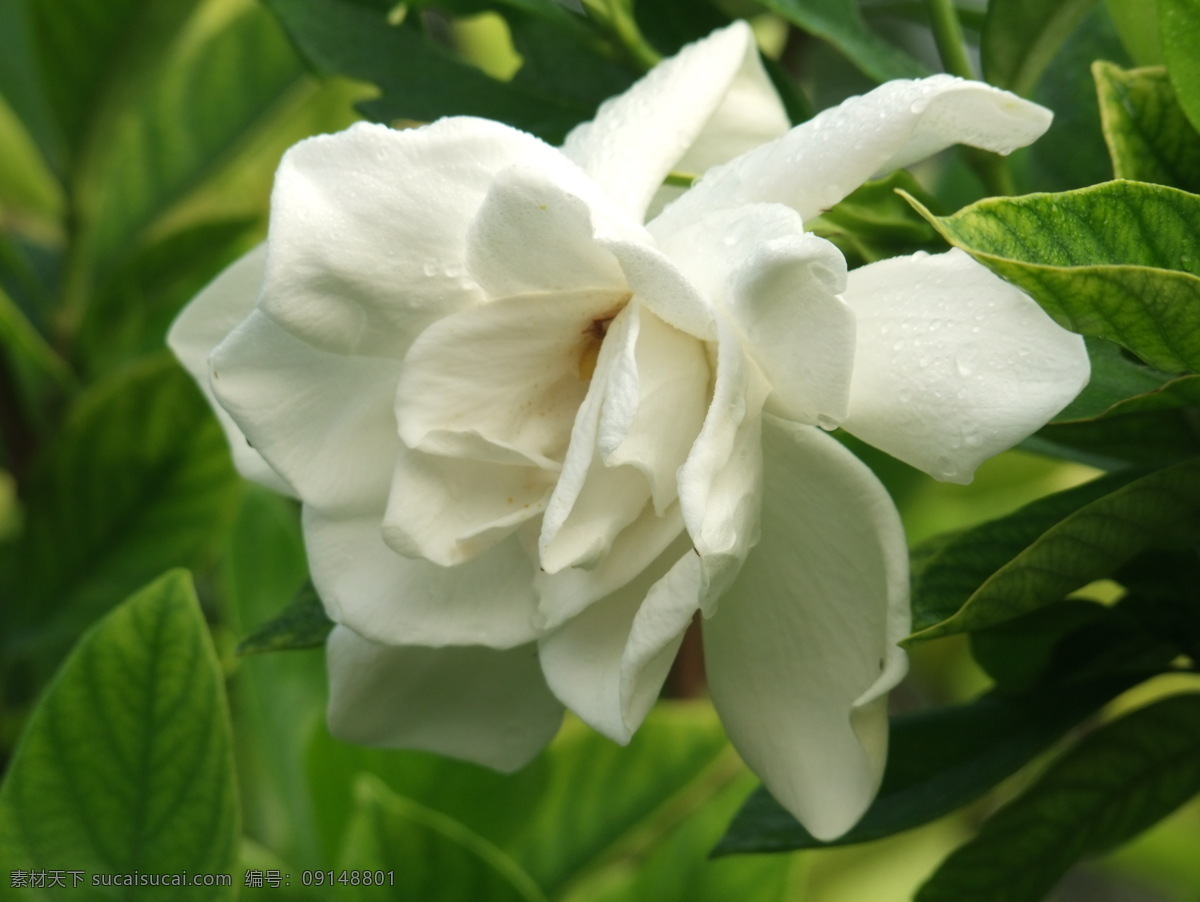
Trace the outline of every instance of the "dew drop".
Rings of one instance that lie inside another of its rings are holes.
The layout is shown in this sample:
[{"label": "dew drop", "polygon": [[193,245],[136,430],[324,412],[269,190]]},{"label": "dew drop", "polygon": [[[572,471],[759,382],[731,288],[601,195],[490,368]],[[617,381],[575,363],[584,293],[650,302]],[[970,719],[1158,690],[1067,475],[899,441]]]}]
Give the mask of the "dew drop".
[{"label": "dew drop", "polygon": [[957,370],[960,376],[966,377],[972,375],[975,371],[978,359],[978,348],[972,345],[961,347],[956,355],[955,361]]}]

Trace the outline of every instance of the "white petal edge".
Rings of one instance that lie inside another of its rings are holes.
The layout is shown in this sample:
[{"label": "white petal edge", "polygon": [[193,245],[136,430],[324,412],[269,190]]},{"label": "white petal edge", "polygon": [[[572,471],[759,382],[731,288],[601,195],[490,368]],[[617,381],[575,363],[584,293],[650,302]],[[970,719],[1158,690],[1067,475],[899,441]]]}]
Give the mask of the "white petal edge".
[{"label": "white petal edge", "polygon": [[863,96],[851,98],[791,130],[785,136],[712,170],[654,221],[655,228],[679,228],[706,211],[756,202],[785,204],[799,212],[806,221],[827,210],[868,179],[911,164],[958,142],[1005,154],[1032,142],[1047,130],[1053,115],[1045,108],[985,84],[938,74],[927,79],[890,81]]},{"label": "white petal edge", "polygon": [[382,645],[365,639],[339,625],[329,635],[327,653],[330,688],[328,719],[331,734],[346,741],[368,745],[428,751],[478,763],[507,773],[527,764],[553,738],[561,723],[563,707],[548,690],[540,671],[536,647],[530,644],[500,651],[482,647],[436,648]]},{"label": "white petal edge", "polygon": [[771,411],[791,420],[833,428],[846,414],[854,355],[854,315],[839,296],[846,284],[846,259],[830,242],[804,231],[802,218],[793,210],[780,204],[752,204],[731,209],[714,210],[672,231],[655,224],[651,229],[663,250],[697,288],[731,315],[752,356],[772,386]]},{"label": "white petal edge", "polygon": [[414,338],[435,319],[486,299],[483,290],[467,276],[466,253],[468,227],[498,172],[513,165],[562,167],[562,153],[526,133],[486,120],[454,116],[417,129],[397,130],[361,122],[342,132],[303,140],[283,155],[272,195],[263,309],[286,329],[317,347],[337,353],[402,358]]},{"label": "white petal edge", "polygon": [[717,320],[720,333],[715,355],[716,373],[712,398],[699,434],[678,474],[680,505],[688,533],[701,560],[705,585],[704,604],[706,614],[711,614],[718,599],[732,581],[759,536],[759,506],[763,491],[760,437],[762,410],[770,389],[756,363],[746,355],[732,323],[723,316]]},{"label": "white petal edge", "polygon": [[690,45],[658,65],[623,94],[602,103],[595,119],[572,130],[563,146],[564,153],[579,164],[631,217],[640,222],[662,182],[675,166],[685,162],[696,173],[785,133],[789,124],[784,108],[759,59],[753,33],[745,22],[738,21]]},{"label": "white petal edge", "polygon": [[363,509],[384,503],[399,446],[392,406],[400,364],[388,358],[355,357],[318,350],[279,325],[256,308],[214,351],[210,357],[212,390],[256,450],[293,486],[302,502],[329,510]]},{"label": "white petal edge", "polygon": [[380,525],[382,510],[355,516],[330,516],[306,506],[302,514],[310,574],[331,619],[380,644],[433,646],[478,645],[501,649],[532,642],[540,633],[533,623],[537,602],[534,586],[535,569],[520,533],[511,536],[466,563],[453,567],[443,567],[428,561],[401,556],[385,544]]},{"label": "white petal edge", "polygon": [[1058,326],[1031,298],[955,248],[942,255],[893,258],[852,271],[845,297],[858,319],[858,349],[851,389],[850,412],[843,425],[852,434],[941,480],[967,484],[982,461],[1015,445],[1046,423],[1078,394],[1088,381],[1091,368],[1082,338]]},{"label": "white petal edge", "polygon": [[600,289],[625,290],[624,278],[614,258],[595,242],[597,231],[645,241],[641,227],[624,216],[599,189],[565,157],[559,157],[560,166],[535,168],[514,165],[497,174],[468,231],[467,264],[469,274],[493,298],[536,293]]},{"label": "white petal edge", "polygon": [[416,341],[401,366],[395,397],[395,416],[400,436],[409,447],[445,456],[526,464],[556,471],[561,464],[579,408],[590,388],[585,365],[600,343],[595,324],[617,315],[628,299],[624,290],[584,290],[569,292],[511,297],[455,313],[430,326]]},{"label": "white petal edge", "polygon": [[612,595],[592,605],[539,642],[541,665],[553,693],[584,721],[604,735],[621,744],[627,743],[655,702],[689,623],[699,606],[702,578],[698,556],[682,542],[677,542],[662,555],[656,565]]},{"label": "white petal edge", "polygon": [[235,466],[243,477],[285,495],[295,497],[296,491],[285,478],[275,471],[249,443],[242,431],[217,400],[210,383],[209,355],[254,309],[262,284],[265,265],[266,245],[259,245],[228,266],[189,303],[171,325],[166,342],[183,366],[196,382],[215,413],[227,439]]},{"label": "white petal edge", "polygon": [[762,536],[714,616],[702,624],[710,693],[732,743],[775,798],[820,839],[832,839],[849,830],[869,806],[879,786],[886,757],[887,721],[883,695],[905,674],[906,657],[896,644],[909,630],[907,551],[899,516],[888,495],[870,470],[834,439],[819,430],[766,415],[763,428],[764,478],[768,487],[762,504]]}]

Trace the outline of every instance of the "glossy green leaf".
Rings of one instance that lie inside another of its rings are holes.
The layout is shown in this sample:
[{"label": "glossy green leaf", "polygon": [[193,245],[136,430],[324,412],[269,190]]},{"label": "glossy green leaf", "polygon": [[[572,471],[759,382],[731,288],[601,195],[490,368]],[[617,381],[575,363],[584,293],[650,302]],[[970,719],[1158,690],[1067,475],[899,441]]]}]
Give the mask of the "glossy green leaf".
[{"label": "glossy green leaf", "polygon": [[1179,645],[1144,624],[1140,616],[1145,601],[1137,596],[1127,596],[1111,607],[1090,600],[1072,599],[1054,603],[991,628],[976,631],[971,634],[972,657],[995,682],[998,691],[1006,694],[1035,693],[1042,687],[1086,680],[1111,679],[1114,675],[1127,674],[1132,678],[1164,671],[1180,653]]},{"label": "glossy green leaf", "polygon": [[1193,460],[1147,474],[1119,472],[1034,502],[1011,515],[959,534],[933,554],[917,577],[914,587],[913,617],[914,633],[906,642],[916,642],[996,625],[1057,600],[1086,584],[1105,577],[1163,535],[1189,522],[1200,508],[1200,462]]},{"label": "glossy green leaf", "polygon": [[[1092,376],[1084,391],[1047,426],[1023,445],[1031,450],[1077,460],[1105,469],[1116,469],[1126,465],[1164,466],[1200,454],[1200,437],[1191,408],[1200,403],[1200,376],[1175,376],[1147,367],[1110,342],[1088,337],[1087,341]],[[1155,441],[1147,442],[1146,435],[1154,435]]]},{"label": "glossy green leaf", "polygon": [[[188,574],[177,570],[159,579],[116,608],[84,637],[62,668],[32,716],[0,792],[0,841],[7,869],[60,867],[86,871],[88,881],[95,874],[229,874],[236,860],[239,820],[229,721],[220,670]],[[67,884],[67,888],[49,893],[50,898],[97,897],[127,899],[225,900],[234,898],[234,889],[207,886],[125,887],[92,896]]]},{"label": "glossy green leaf", "polygon": [[29,482],[26,529],[19,542],[2,549],[9,557],[0,569],[4,581],[5,655],[34,661],[39,671],[54,666],[82,629],[111,605],[168,567],[197,564],[210,550],[232,515],[241,485],[230,463],[224,436],[193,383],[165,352],[98,384],[79,398],[51,450]]},{"label": "glossy green leaf", "polygon": [[1179,101],[1192,125],[1196,130],[1200,131],[1200,56],[1196,53],[1200,44],[1200,0],[1157,0],[1157,4],[1164,60]]},{"label": "glossy green leaf", "polygon": [[1177,377],[1148,367],[1112,343],[1104,340],[1088,337],[1085,341],[1091,369],[1089,382],[1075,399],[1055,417],[1054,422],[1087,420],[1103,416],[1129,400],[1159,393]]},{"label": "glossy green leaf", "polygon": [[1029,96],[1041,75],[1062,45],[1091,9],[1096,0],[991,0],[987,7],[980,47],[984,78],[990,83],[1023,96]]},{"label": "glossy green leaf", "polygon": [[240,655],[295,649],[322,647],[334,624],[327,615],[320,599],[311,583],[305,583],[296,593],[292,600],[270,620],[256,628],[238,644],[237,651]]},{"label": "glossy green leaf", "polygon": [[1140,66],[1154,66],[1163,64],[1163,50],[1157,11],[1157,0],[1106,0],[1106,5],[1117,27],[1122,43],[1135,63]]},{"label": "glossy green leaf", "polygon": [[[546,897],[526,872],[501,850],[451,817],[394,794],[379,779],[363,774],[355,785],[356,809],[329,897],[338,900],[432,900],[439,899],[486,900],[498,902],[545,902]],[[341,870],[355,875],[354,882],[336,882]],[[360,881],[369,873],[373,885],[365,885]]]},{"label": "glossy green leaf", "polygon": [[111,136],[97,165],[96,182],[99,196],[89,238],[102,268],[110,268],[115,261],[129,258],[143,235],[172,205],[223,165],[296,94],[306,76],[300,62],[279,25],[268,12],[253,7],[208,40],[191,46],[159,72]]},{"label": "glossy green leaf", "polygon": [[1200,790],[1200,694],[1170,697],[1096,730],[1053,764],[1028,791],[988,819],[978,836],[951,855],[917,894],[916,902],[1035,902],[1042,899],[1079,858],[1107,851],[1160,820]]},{"label": "glossy green leaf", "polygon": [[879,82],[897,78],[914,78],[929,74],[925,66],[895,45],[890,43],[869,30],[860,13],[858,0],[764,0],[762,5],[811,34],[833,45],[864,73]]},{"label": "glossy green leaf", "polygon": [[1167,187],[1126,181],[1116,181],[1064,193],[983,200],[947,217],[926,216],[949,242],[962,248],[986,266],[1032,295],[1052,317],[1071,330],[1112,340],[1134,352],[1149,365],[1171,372],[1200,369],[1200,257],[1194,238],[1200,231],[1200,197]]},{"label": "glossy green leaf", "polygon": [[[500,82],[456,57],[407,19],[401,26],[388,25],[385,14],[345,0],[266,0],[302,52],[318,69],[368,81],[378,86],[383,96],[362,105],[363,113],[377,121],[406,120],[424,122],[448,115],[476,115],[505,122],[557,143],[575,123],[591,118],[602,96],[587,104],[563,95],[557,86],[529,85],[519,80]],[[581,68],[589,65],[587,54],[581,54],[577,61]]]},{"label": "glossy green leaf", "polygon": [[968,704],[935,708],[892,719],[888,761],[879,795],[861,821],[849,833],[830,843],[816,840],[762,788],[748,799],[715,850],[715,854],[774,852],[869,842],[927,823],[976,799],[1050,747],[1058,739],[1134,682],[1126,677],[1111,677],[1093,682],[1049,689],[1029,696],[986,695]]},{"label": "glossy green leaf", "polygon": [[1099,98],[1102,125],[1116,177],[1177,187],[1193,193],[1200,191],[1200,134],[1191,125],[1179,104],[1164,67],[1125,70],[1104,61],[1096,61],[1092,68]]}]

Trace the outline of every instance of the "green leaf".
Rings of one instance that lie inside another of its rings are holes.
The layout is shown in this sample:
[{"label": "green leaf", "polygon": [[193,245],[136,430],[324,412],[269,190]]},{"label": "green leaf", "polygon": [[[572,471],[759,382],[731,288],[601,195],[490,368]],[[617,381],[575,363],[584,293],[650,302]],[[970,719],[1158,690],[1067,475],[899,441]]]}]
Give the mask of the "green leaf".
[{"label": "green leaf", "polygon": [[714,860],[709,853],[757,780],[747,772],[715,793],[703,806],[664,832],[648,831],[641,841],[626,848],[621,857],[595,873],[573,891],[570,898],[588,902],[728,902],[733,899],[748,902],[774,902],[802,898],[809,863],[799,856],[728,856]]},{"label": "green leaf", "polygon": [[1096,0],[991,0],[986,13],[980,47],[984,78],[992,84],[1023,96],[1029,96],[1043,72],[1071,33],[1084,19]]},{"label": "green leaf", "polygon": [[972,655],[983,670],[996,681],[997,691],[1007,694],[1032,693],[1043,687],[1090,679],[1107,679],[1119,674],[1129,674],[1131,678],[1164,671],[1181,652],[1178,644],[1159,635],[1140,619],[1143,599],[1128,595],[1113,607],[1077,598],[1054,603],[991,628],[976,631],[971,634]]},{"label": "green leaf", "polygon": [[388,751],[350,746],[331,740],[323,727],[315,734],[308,760],[309,781],[326,846],[340,847],[349,817],[350,784],[354,774],[365,771],[380,777],[393,791],[452,818],[499,847],[519,863],[550,898],[567,898],[615,879],[630,860],[673,854],[664,847],[692,820],[700,817],[712,832],[693,852],[693,867],[700,867],[709,842],[718,834],[720,825],[705,816],[709,804],[726,805],[735,785],[746,790],[746,773],[729,745],[709,704],[659,703],[624,749],[570,718],[559,736],[531,765],[508,776],[473,765],[423,753]]},{"label": "green leaf", "polygon": [[1034,297],[1061,324],[1074,331],[1111,340],[1131,350],[1150,366],[1171,372],[1200,369],[1200,256],[1195,247],[1195,236],[1200,233],[1200,196],[1162,186],[1125,181],[1116,181],[1059,194],[1038,194],[1017,198],[991,198],[972,205],[949,217],[936,217],[913,202],[946,239]]},{"label": "green leaf", "polygon": [[230,219],[211,219],[173,233],[144,247],[115,272],[90,299],[76,337],[77,354],[90,375],[109,372],[139,356],[162,349],[170,325],[183,307],[221,270],[250,248],[254,237],[260,236],[260,217],[239,217]]},{"label": "green leaf", "polygon": [[0,287],[0,345],[13,359],[18,369],[24,371],[32,378],[36,377],[64,387],[70,383],[72,375],[66,363],[51,347],[4,290]]},{"label": "green leaf", "polygon": [[168,567],[197,564],[208,553],[234,511],[241,484],[231,466],[223,434],[194,384],[165,352],[96,385],[77,401],[54,445],[29,482],[26,530],[17,543],[0,549],[6,559],[0,570],[5,578],[3,616],[6,622],[2,636],[6,656],[30,660],[41,673],[54,666],[83,628],[122,597]]},{"label": "green leaf", "polygon": [[1124,70],[1110,63],[1096,61],[1092,68],[1099,98],[1102,125],[1116,177],[1173,186],[1194,193],[1200,191],[1200,135],[1187,120],[1163,67]]},{"label": "green leaf", "polygon": [[500,902],[546,902],[546,897],[529,876],[501,850],[454,819],[391,792],[379,779],[363,774],[355,785],[356,809],[337,870],[384,877],[382,884],[334,883],[332,898],[341,900],[392,899],[432,900],[439,899],[486,900]]},{"label": "green leaf", "polygon": [[164,0],[152,4],[134,0],[107,0],[102,5],[88,0],[58,0],[49,4],[38,0],[12,0],[10,15],[25,19],[14,38],[21,46],[13,70],[23,89],[9,94],[9,84],[0,85],[6,95],[21,98],[15,105],[54,168],[62,177],[79,165],[96,146],[128,97],[171,50],[175,36],[199,0]]},{"label": "green leaf", "polygon": [[1089,382],[1077,397],[1055,417],[1054,422],[1085,420],[1101,417],[1126,401],[1160,392],[1174,379],[1173,375],[1147,367],[1112,343],[1104,340],[1088,337],[1085,341],[1091,369]]},{"label": "green leaf", "polygon": [[[363,113],[377,121],[406,120],[424,122],[448,115],[475,115],[505,122],[557,143],[573,125],[592,116],[602,96],[587,104],[563,95],[560,86],[528,85],[518,79],[500,83],[455,56],[406,19],[402,26],[389,26],[383,14],[345,0],[266,0],[302,52],[318,69],[368,81],[378,86],[383,96],[362,105]],[[578,61],[581,68],[589,66],[588,56],[581,54]]]},{"label": "green leaf", "polygon": [[333,626],[314,587],[309,581],[299,589],[290,603],[272,619],[256,628],[238,644],[237,653],[243,655],[275,651],[321,647]]},{"label": "green leaf", "polygon": [[37,40],[32,19],[32,5],[27,2],[0,2],[0,93],[24,125],[45,161],[61,175],[64,168],[64,150],[60,133],[43,82],[39,77]]},{"label": "green leaf", "polygon": [[706,705],[659,705],[625,748],[618,747],[584,726],[570,723],[548,754],[549,778],[534,815],[507,848],[551,896],[559,895],[594,871],[618,861],[641,843],[646,833],[665,834],[704,806],[714,794],[744,772],[711,709]]},{"label": "green leaf", "polygon": [[253,7],[207,41],[195,44],[159,72],[107,143],[97,166],[98,206],[91,222],[96,256],[104,266],[129,257],[145,232],[181,198],[226,163],[304,85],[305,72],[277,22],[266,11]]},{"label": "green leaf", "polygon": [[1017,697],[989,694],[967,704],[935,708],[892,719],[888,761],[879,795],[863,818],[849,833],[829,843],[815,839],[762,788],[749,798],[714,851],[717,855],[769,852],[854,844],[875,840],[927,823],[976,799],[1036,757],[1083,720],[1136,681],[1125,677],[1112,677],[1069,687],[1058,687],[1027,696]]},{"label": "green leaf", "polygon": [[1031,99],[1054,112],[1054,119],[1048,131],[1031,146],[1015,153],[1011,160],[1020,192],[1036,191],[1059,191],[1093,185],[1111,177],[1111,164],[1103,136],[1090,66],[1096,58],[1125,63],[1122,47],[1106,6],[1096,3],[1049,62],[1030,95]]},{"label": "green leaf", "polygon": [[[1029,449],[1080,460],[1109,470],[1130,464],[1164,466],[1200,454],[1200,432],[1192,408],[1200,403],[1200,377],[1192,375],[1177,377],[1147,367],[1110,342],[1087,338],[1092,377],[1082,393],[1047,426],[1025,444]],[[1155,441],[1147,442],[1145,436],[1154,435]]]},{"label": "green leaf", "polygon": [[1117,27],[1122,43],[1138,66],[1161,65],[1164,60],[1157,8],[1157,0],[1106,0],[1106,5]]},{"label": "green leaf", "polygon": [[928,69],[904,51],[870,31],[862,18],[857,0],[763,0],[762,5],[811,34],[831,44],[865,74],[879,82],[897,78],[914,78],[930,74]]},{"label": "green leaf", "polygon": [[[40,702],[17,749],[0,793],[0,846],[14,855],[5,859],[10,868],[62,867],[86,871],[89,881],[94,874],[229,874],[236,860],[239,822],[229,723],[221,673],[188,574],[177,571],[160,578],[113,610],[81,640]],[[233,888],[180,886],[169,889],[121,888],[104,898],[203,900],[233,899]],[[68,887],[49,896],[68,900],[76,893]]]},{"label": "green leaf", "polygon": [[1179,101],[1192,125],[1196,130],[1200,131],[1200,56],[1195,52],[1200,43],[1200,0],[1157,0],[1164,60]]},{"label": "green leaf", "polygon": [[952,854],[917,894],[917,902],[958,902],[966,898],[978,902],[1034,902],[1043,898],[1079,858],[1107,851],[1160,820],[1200,790],[1200,695],[1190,694],[1166,699],[1100,728],[1055,762],[1028,791],[990,818],[976,838]]},{"label": "green leaf", "polygon": [[[238,659],[231,690],[247,834],[253,835],[286,860],[312,868],[333,866],[333,858],[322,853],[314,811],[304,771],[304,753],[316,724],[324,728],[324,701],[327,680],[322,653],[260,655]],[[225,619],[234,635],[274,614],[307,583],[308,575],[296,503],[258,486],[247,485],[239,515],[229,531],[222,556],[222,573],[228,607]],[[298,875],[293,871],[293,888],[300,888]]]},{"label": "green leaf", "polygon": [[1129,471],[1113,474],[1032,503],[1011,515],[964,532],[941,547],[925,564],[914,585],[913,634],[905,642],[916,643],[946,635],[993,626],[1060,599],[1073,590],[1109,575],[1161,536],[1188,523],[1200,506],[1200,463],[1195,459],[1144,475]]}]

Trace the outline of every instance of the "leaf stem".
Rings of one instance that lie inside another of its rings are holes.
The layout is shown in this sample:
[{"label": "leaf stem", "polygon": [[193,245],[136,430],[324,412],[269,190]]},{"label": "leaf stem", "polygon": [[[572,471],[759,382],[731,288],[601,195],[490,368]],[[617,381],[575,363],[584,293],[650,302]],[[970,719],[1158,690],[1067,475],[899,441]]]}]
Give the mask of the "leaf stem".
[{"label": "leaf stem", "polygon": [[594,18],[601,22],[617,39],[629,58],[647,72],[660,62],[662,57],[645,39],[640,30],[634,17],[629,0],[584,0],[584,5]]},{"label": "leaf stem", "polygon": [[939,55],[947,72],[968,79],[976,78],[967,54],[963,32],[952,0],[926,0],[926,5]]}]

